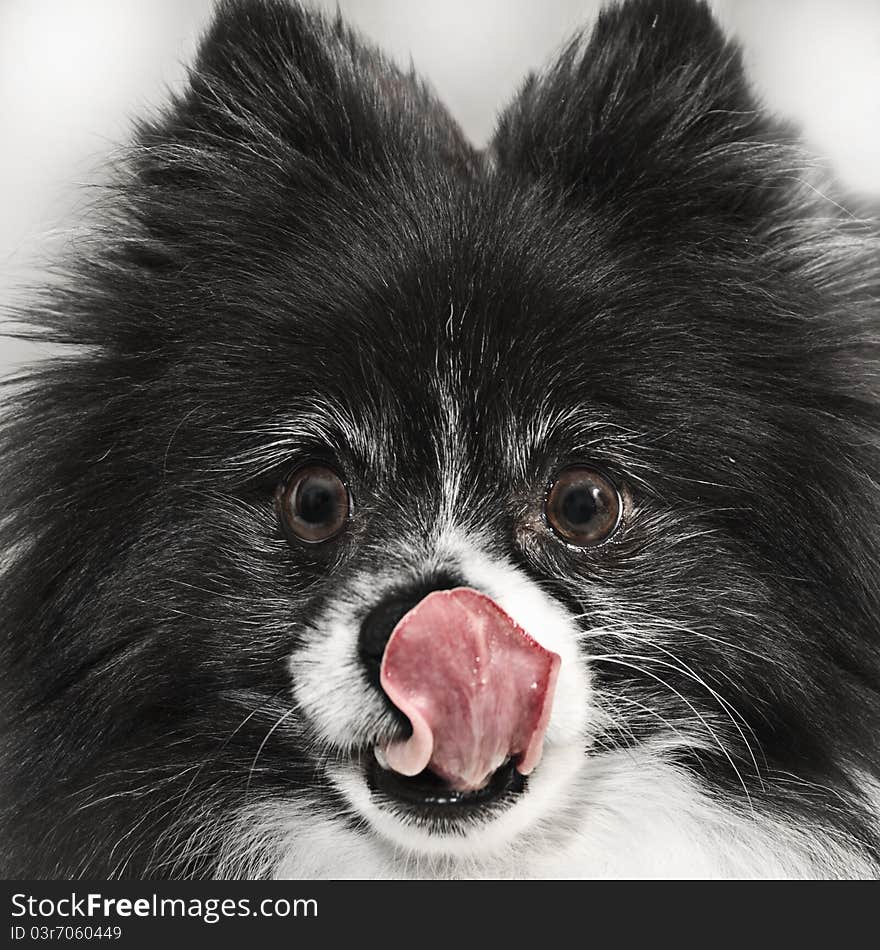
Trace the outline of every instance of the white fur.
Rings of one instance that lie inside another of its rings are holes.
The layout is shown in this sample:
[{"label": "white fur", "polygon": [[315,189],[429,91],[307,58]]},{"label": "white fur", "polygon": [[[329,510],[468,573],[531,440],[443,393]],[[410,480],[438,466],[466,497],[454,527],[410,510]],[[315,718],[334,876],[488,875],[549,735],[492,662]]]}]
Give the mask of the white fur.
[{"label": "white fur", "polygon": [[688,774],[663,761],[661,749],[645,747],[636,752],[617,752],[583,759],[577,778],[559,793],[555,808],[529,829],[503,843],[470,837],[457,843],[454,854],[427,854],[418,838],[394,842],[382,831],[366,832],[349,829],[341,820],[322,816],[316,810],[273,817],[271,824],[280,855],[273,875],[278,878],[353,878],[362,879],[441,878],[619,878],[796,878],[871,877],[876,873],[847,843],[789,824],[738,811],[712,800]]}]

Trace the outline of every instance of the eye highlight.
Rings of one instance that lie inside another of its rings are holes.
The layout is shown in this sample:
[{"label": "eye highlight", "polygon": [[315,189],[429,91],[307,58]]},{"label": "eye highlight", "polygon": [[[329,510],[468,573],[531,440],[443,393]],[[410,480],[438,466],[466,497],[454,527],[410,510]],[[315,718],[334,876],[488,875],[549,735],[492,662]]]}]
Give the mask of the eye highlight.
[{"label": "eye highlight", "polygon": [[348,489],[340,474],[330,466],[319,463],[308,463],[296,469],[279,487],[276,497],[276,506],[279,518],[286,532],[298,540],[308,544],[318,544],[334,538],[343,530],[350,515],[351,501]]},{"label": "eye highlight", "polygon": [[592,467],[579,465],[566,468],[559,472],[551,483],[545,499],[545,515],[547,523],[557,536],[569,544],[584,547],[599,545],[610,537],[618,528],[622,519],[623,504],[620,492],[608,476]]}]

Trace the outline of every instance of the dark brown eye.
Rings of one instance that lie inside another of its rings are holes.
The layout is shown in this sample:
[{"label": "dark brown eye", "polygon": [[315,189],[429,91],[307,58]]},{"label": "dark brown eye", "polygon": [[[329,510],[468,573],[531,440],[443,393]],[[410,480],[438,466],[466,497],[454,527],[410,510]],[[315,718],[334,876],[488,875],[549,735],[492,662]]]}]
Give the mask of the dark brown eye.
[{"label": "dark brown eye", "polygon": [[574,466],[560,471],[549,488],[545,505],[546,519],[553,531],[566,542],[579,546],[590,546],[599,544],[611,536],[620,524],[623,506],[620,493],[608,477],[595,469],[585,466]]},{"label": "dark brown eye", "polygon": [[351,504],[349,492],[340,475],[328,466],[316,463],[300,466],[280,487],[276,499],[279,516],[286,530],[301,541],[314,544],[329,540],[337,535],[344,527],[349,516]]}]

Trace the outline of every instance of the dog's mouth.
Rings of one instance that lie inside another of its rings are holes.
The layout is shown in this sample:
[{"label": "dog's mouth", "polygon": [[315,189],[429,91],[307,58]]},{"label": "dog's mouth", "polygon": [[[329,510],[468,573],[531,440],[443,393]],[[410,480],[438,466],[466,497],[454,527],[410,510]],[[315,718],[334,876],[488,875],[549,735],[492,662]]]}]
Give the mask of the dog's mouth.
[{"label": "dog's mouth", "polygon": [[527,777],[540,763],[561,657],[541,646],[488,596],[467,587],[432,591],[398,620],[383,651],[379,683],[388,701],[409,724],[409,734],[384,737],[358,757],[361,775],[375,807],[409,826],[441,834],[460,834],[483,818],[489,818],[510,807],[527,788]]},{"label": "dog's mouth", "polygon": [[527,779],[518,769],[512,757],[492,773],[487,782],[478,789],[466,791],[456,789],[428,768],[413,776],[405,776],[382,766],[375,755],[370,755],[365,766],[366,782],[371,793],[378,793],[387,801],[427,818],[431,817],[450,820],[471,815],[491,805],[510,804],[526,789]]},{"label": "dog's mouth", "polygon": [[540,761],[560,662],[559,656],[542,647],[488,596],[468,588],[435,591],[424,598],[397,623],[385,648],[380,671],[381,688],[392,705],[410,721],[410,735],[390,742],[376,751],[381,766],[401,777],[418,778],[427,772],[441,779],[460,801],[495,784],[495,777],[510,761],[521,774],[528,775]]}]

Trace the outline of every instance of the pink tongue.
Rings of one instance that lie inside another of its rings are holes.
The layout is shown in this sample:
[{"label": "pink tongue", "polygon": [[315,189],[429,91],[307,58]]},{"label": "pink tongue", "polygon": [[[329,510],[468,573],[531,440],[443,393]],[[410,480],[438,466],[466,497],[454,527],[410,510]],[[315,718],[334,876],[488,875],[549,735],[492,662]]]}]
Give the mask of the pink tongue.
[{"label": "pink tongue", "polygon": [[519,757],[517,769],[527,775],[539,763],[561,657],[542,648],[491,599],[469,587],[430,593],[399,621],[386,646],[380,670],[381,685],[393,704],[411,720],[412,734],[408,739],[392,743],[383,750],[388,767],[409,777],[429,768],[458,791],[472,791],[484,786],[493,772],[510,757]]}]

